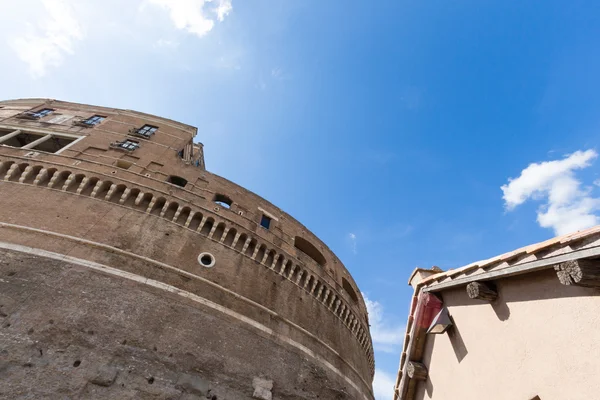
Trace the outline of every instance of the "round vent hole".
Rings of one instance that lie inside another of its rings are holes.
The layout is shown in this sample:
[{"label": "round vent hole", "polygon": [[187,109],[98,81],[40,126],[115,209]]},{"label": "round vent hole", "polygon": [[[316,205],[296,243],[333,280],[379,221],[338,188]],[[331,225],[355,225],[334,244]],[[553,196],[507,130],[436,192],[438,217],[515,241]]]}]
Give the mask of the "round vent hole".
[{"label": "round vent hole", "polygon": [[198,260],[201,265],[208,268],[213,267],[215,264],[215,258],[212,254],[208,253],[202,253],[198,256]]}]

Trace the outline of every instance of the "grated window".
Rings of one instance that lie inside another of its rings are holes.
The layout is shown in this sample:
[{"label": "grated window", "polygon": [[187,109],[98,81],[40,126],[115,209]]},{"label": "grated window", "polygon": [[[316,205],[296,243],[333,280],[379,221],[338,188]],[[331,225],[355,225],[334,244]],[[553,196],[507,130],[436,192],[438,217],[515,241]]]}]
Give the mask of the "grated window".
[{"label": "grated window", "polygon": [[129,151],[133,151],[139,148],[139,143],[135,141],[128,139],[124,140],[126,141],[120,142],[118,143],[118,147]]},{"label": "grated window", "polygon": [[95,115],[85,120],[81,121],[80,122],[85,125],[93,126],[98,124],[102,122],[106,117],[98,115]]},{"label": "grated window", "polygon": [[158,129],[158,127],[150,125],[144,125],[143,127],[136,130],[135,133],[146,138],[150,138]]}]

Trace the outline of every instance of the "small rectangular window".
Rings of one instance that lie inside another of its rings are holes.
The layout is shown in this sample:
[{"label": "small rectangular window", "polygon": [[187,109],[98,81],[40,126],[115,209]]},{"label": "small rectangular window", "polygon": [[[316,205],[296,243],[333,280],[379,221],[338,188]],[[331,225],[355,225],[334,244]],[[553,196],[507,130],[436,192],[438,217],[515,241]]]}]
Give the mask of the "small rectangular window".
[{"label": "small rectangular window", "polygon": [[270,228],[271,220],[273,220],[269,217],[263,214],[261,220],[261,226],[265,228],[265,229],[269,229]]},{"label": "small rectangular window", "polygon": [[17,118],[26,119],[37,120],[46,116],[50,114],[55,110],[47,108],[46,108],[35,111],[27,111],[17,116]]},{"label": "small rectangular window", "polygon": [[105,118],[104,116],[96,115],[93,116],[80,122],[86,125],[93,126],[98,124],[104,120]]},{"label": "small rectangular window", "polygon": [[136,130],[135,133],[146,138],[148,138],[154,134],[157,131],[158,127],[149,125],[144,125],[143,127]]},{"label": "small rectangular window", "polygon": [[54,111],[53,109],[45,108],[40,110],[39,110],[32,113],[32,117],[33,116],[37,118],[42,118],[50,114]]},{"label": "small rectangular window", "polygon": [[139,143],[135,141],[129,139],[125,139],[127,140],[118,143],[117,146],[118,147],[129,151],[133,151],[139,148]]}]

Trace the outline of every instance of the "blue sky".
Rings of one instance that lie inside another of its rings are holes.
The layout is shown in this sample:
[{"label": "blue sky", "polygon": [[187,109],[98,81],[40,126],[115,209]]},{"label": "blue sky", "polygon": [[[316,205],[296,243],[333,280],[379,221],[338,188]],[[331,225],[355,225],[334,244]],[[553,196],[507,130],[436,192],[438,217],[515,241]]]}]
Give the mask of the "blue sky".
[{"label": "blue sky", "polygon": [[204,142],[208,169],[260,194],[303,222],[340,256],[369,300],[377,361],[376,399],[390,400],[411,292],[406,280],[415,266],[453,268],[559,234],[599,223],[597,142],[600,125],[600,31],[598,2],[527,1],[380,1],[372,3],[354,1],[198,0],[28,0],[3,4],[0,16],[0,93],[2,98],[45,97],[139,110],[176,119],[199,127],[198,141]]}]

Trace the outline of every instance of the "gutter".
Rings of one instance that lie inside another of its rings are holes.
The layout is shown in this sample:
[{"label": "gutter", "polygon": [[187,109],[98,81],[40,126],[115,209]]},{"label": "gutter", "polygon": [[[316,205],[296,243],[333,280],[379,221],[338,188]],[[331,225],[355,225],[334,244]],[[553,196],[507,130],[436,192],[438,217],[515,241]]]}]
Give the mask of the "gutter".
[{"label": "gutter", "polygon": [[409,361],[417,362],[421,362],[423,356],[426,336],[426,332],[435,316],[441,309],[443,305],[441,300],[436,296],[421,289],[421,285],[417,285],[411,304],[411,308],[407,328],[407,332],[404,343],[405,347],[401,357],[400,365],[400,369],[394,391],[394,400],[408,400],[413,398],[416,387],[417,381],[408,377],[407,366]]},{"label": "gutter", "polygon": [[450,281],[435,284],[431,284],[423,289],[424,292],[436,292],[447,289],[465,285],[474,281],[483,281],[509,277],[551,268],[555,265],[563,262],[600,256],[600,246],[578,250],[552,257],[529,262],[497,270],[454,279]]}]

